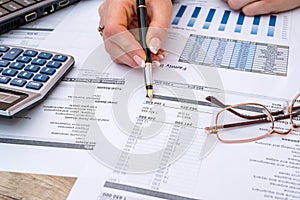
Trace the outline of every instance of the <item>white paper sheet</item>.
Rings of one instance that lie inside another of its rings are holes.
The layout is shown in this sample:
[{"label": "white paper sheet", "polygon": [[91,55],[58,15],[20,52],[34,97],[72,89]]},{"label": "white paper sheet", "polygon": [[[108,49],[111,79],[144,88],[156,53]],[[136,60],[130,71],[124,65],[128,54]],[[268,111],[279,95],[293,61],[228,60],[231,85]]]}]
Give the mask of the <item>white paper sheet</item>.
[{"label": "white paper sheet", "polygon": [[[183,15],[177,25],[171,25],[171,30],[165,48],[169,51],[169,55],[159,68],[154,70],[155,88],[154,94],[158,95],[153,104],[142,98],[143,90],[141,72],[122,67],[110,62],[99,62],[108,58],[96,56],[106,54],[101,46],[87,59],[83,66],[89,69],[104,71],[109,79],[123,81],[127,87],[123,87],[116,82],[107,87],[97,86],[84,94],[97,94],[104,99],[98,110],[100,119],[94,126],[89,136],[103,142],[89,153],[95,158],[88,161],[85,169],[77,181],[68,199],[72,200],[83,199],[128,199],[203,199],[207,200],[224,199],[300,199],[299,180],[299,132],[295,131],[284,137],[275,135],[256,142],[232,145],[216,142],[215,136],[207,137],[202,128],[212,123],[215,108],[205,103],[204,97],[210,94],[220,97],[227,104],[246,102],[258,102],[276,110],[284,107],[288,101],[299,91],[297,81],[298,72],[296,55],[299,51],[299,44],[295,42],[290,43],[291,39],[297,40],[298,29],[291,29],[299,18],[299,10],[289,13],[277,15],[277,23],[273,37],[263,35],[263,31],[268,31],[268,27],[262,26],[254,37],[248,32],[243,32],[234,34],[224,31],[220,32],[210,29],[220,27],[212,21],[208,30],[186,28]],[[183,62],[179,59],[190,37],[193,33],[198,40],[214,38],[218,40],[233,41],[241,40],[250,41],[256,44],[263,44],[279,46],[283,45],[289,49],[289,54],[284,58],[288,60],[287,75],[282,75],[250,72],[239,70],[223,69],[205,64]],[[212,1],[182,1],[174,7],[179,9],[182,5],[186,5],[190,15],[196,5],[209,12],[211,6],[216,9],[216,16],[221,17],[218,11],[224,11],[226,5],[222,2]],[[280,121],[275,126],[285,129],[289,128],[289,121]],[[206,17],[198,17],[195,26],[201,27]],[[268,16],[261,17],[261,23],[268,23]],[[234,21],[230,21],[226,28],[235,27]],[[245,17],[245,23],[253,23],[251,18]],[[103,113],[111,120],[102,121]],[[174,21],[178,10],[174,9],[173,17]],[[193,132],[193,138],[184,136]],[[160,152],[161,157],[156,157],[156,152]],[[173,101],[177,98],[183,101]],[[150,126],[152,131],[147,131]],[[164,121],[159,117],[165,117]],[[247,25],[248,30],[252,27]],[[249,132],[254,130],[249,128]],[[160,122],[161,126],[156,125]]]},{"label": "white paper sheet", "polygon": [[[0,124],[0,154],[5,160],[0,166],[0,170],[59,175],[70,176],[77,176],[81,170],[85,159],[90,156],[86,151],[86,146],[79,141],[82,141],[79,131],[72,128],[73,119],[65,120],[67,113],[61,114],[69,108],[72,101],[69,96],[73,93],[74,83],[64,79],[46,100],[29,111],[21,114],[11,119],[2,118]],[[43,18],[37,21],[5,34],[1,35],[1,43],[5,44],[25,46],[55,51],[73,55],[76,61],[73,71],[77,71],[77,67],[85,58],[89,53],[101,40],[96,30],[98,19],[97,9],[101,2],[97,1],[83,1],[78,4],[74,5]],[[74,26],[75,21],[79,24]],[[72,76],[72,72],[67,75]],[[73,27],[77,28],[77,30],[72,29]]]},{"label": "white paper sheet", "polygon": [[[291,87],[299,89],[298,84],[289,85],[290,81],[296,80],[295,74],[297,73],[298,65],[296,56],[298,51],[298,43],[292,41],[296,40],[297,20],[299,16],[299,11],[278,14],[252,17],[243,16],[240,12],[230,10],[225,2],[217,0],[203,1],[193,1],[185,0],[175,4],[170,29],[180,31],[188,37],[191,43],[179,51],[183,61],[187,61],[200,67],[212,67],[216,68],[221,78],[224,88],[236,91],[246,91],[250,93],[261,94],[267,94],[271,96],[285,95],[292,96],[295,94],[286,88]],[[273,31],[273,35],[269,33]]]},{"label": "white paper sheet", "polygon": [[[297,21],[291,19],[299,19],[299,10],[278,16],[277,20],[288,25],[286,36],[282,37],[276,32],[272,39],[260,34],[254,37],[245,32],[235,34],[214,32],[213,27],[218,28],[217,23],[213,24],[215,17],[207,30],[185,29],[186,23],[179,24],[177,29],[171,25],[169,38],[164,46],[169,54],[160,67],[154,70],[154,100],[152,105],[146,97],[141,69],[132,69],[114,64],[105,52],[97,29],[98,23],[97,9],[100,1],[81,1],[55,28],[38,47],[73,54],[77,65],[46,101],[29,112],[12,120],[1,120],[0,131],[3,142],[0,146],[0,155],[7,160],[0,166],[1,170],[66,175],[77,175],[83,169],[68,199],[125,199],[190,199],[246,199],[261,199],[280,198],[298,199],[299,188],[292,188],[299,183],[299,164],[298,160],[299,150],[299,133],[295,132],[283,139],[279,136],[270,137],[255,143],[236,145],[227,145],[217,142],[216,137],[207,137],[202,128],[213,123],[212,115],[217,109],[204,101],[207,95],[216,95],[229,104],[250,101],[260,102],[270,106],[273,102],[283,108],[286,101],[299,92],[297,58],[300,47],[296,41],[298,36]],[[189,38],[190,33],[216,38],[251,41],[262,43],[289,46],[287,76],[281,76],[219,68],[205,65],[189,64],[178,60]],[[206,17],[204,10],[209,11],[210,6],[216,9],[216,15],[220,19],[222,15],[218,11],[224,11],[226,5],[220,2],[213,5],[204,1],[184,1],[175,8],[185,4],[191,6],[196,4],[202,7],[200,12],[202,16],[195,26],[199,27]],[[226,27],[226,31],[235,26],[231,24]],[[247,18],[245,22],[251,23],[251,19]],[[278,29],[284,30],[283,23]],[[178,10],[174,9],[173,18]],[[16,145],[21,141],[24,145]]]}]

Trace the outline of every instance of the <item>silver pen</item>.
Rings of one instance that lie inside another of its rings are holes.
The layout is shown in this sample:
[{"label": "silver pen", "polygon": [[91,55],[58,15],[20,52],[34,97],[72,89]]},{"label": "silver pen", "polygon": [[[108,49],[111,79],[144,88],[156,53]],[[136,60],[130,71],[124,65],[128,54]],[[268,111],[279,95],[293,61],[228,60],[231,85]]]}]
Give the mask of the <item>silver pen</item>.
[{"label": "silver pen", "polygon": [[140,43],[144,50],[146,55],[145,65],[144,72],[144,76],[145,84],[147,92],[147,96],[148,96],[151,102],[152,102],[153,94],[153,89],[152,70],[152,64],[151,53],[146,43],[146,37],[148,26],[147,15],[147,11],[146,7],[145,0],[137,0],[137,10],[139,29]]}]

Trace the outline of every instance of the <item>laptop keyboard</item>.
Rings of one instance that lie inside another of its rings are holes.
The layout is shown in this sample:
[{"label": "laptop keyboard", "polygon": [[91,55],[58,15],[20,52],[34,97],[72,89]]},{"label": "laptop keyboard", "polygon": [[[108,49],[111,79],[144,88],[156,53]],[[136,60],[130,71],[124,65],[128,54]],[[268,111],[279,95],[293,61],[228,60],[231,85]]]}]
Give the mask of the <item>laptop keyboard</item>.
[{"label": "laptop keyboard", "polygon": [[12,13],[26,7],[30,6],[39,2],[43,0],[40,0],[8,0],[0,0],[0,17],[6,15],[10,13]]}]

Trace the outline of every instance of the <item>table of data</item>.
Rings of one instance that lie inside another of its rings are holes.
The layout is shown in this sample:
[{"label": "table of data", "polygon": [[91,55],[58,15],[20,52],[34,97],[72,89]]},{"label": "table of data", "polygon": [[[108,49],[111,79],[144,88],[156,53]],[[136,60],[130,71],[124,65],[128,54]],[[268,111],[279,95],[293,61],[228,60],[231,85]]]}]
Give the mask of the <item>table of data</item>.
[{"label": "table of data", "polygon": [[210,66],[252,72],[274,75],[281,76],[287,76],[288,57],[289,53],[289,47],[281,45],[262,43],[245,41],[213,37],[191,34],[187,41],[179,59],[179,62],[183,62],[193,64]]}]

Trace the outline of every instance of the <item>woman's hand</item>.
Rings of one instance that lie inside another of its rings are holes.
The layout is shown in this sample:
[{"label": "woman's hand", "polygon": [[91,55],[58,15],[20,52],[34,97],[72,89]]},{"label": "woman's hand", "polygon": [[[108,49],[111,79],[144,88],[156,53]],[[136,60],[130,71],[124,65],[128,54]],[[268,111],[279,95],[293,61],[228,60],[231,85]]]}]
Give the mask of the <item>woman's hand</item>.
[{"label": "woman's hand", "polygon": [[291,10],[300,6],[300,0],[227,0],[228,6],[234,10],[242,10],[242,11],[245,15],[252,16],[257,15],[274,13],[278,13],[286,11]]},{"label": "woman's hand", "polygon": [[[100,17],[99,27],[104,27],[102,34],[104,41],[105,48],[111,57],[115,62],[133,67],[137,67],[138,66],[143,67],[146,56],[138,40],[138,26],[137,15],[136,0],[105,0],[98,10]],[[152,54],[153,64],[159,64],[159,61],[164,57],[164,53],[160,48],[162,42],[167,35],[172,13],[172,4],[171,0],[146,0],[147,11],[149,23],[149,26],[147,34],[147,44]]]}]

